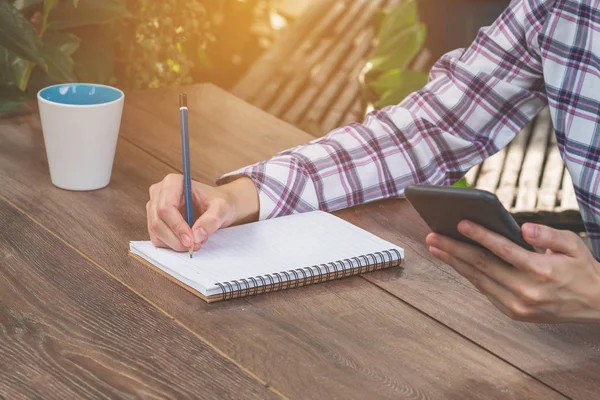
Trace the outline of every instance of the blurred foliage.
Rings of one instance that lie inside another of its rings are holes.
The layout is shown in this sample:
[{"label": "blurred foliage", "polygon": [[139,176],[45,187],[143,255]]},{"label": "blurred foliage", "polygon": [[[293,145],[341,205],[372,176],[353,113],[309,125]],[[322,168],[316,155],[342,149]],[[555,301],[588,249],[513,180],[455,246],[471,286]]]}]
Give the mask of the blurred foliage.
[{"label": "blurred foliage", "polygon": [[89,46],[76,32],[109,24],[114,21],[131,17],[122,0],[0,0],[0,113],[11,111],[27,101],[34,99],[38,90],[51,84],[77,81],[84,75],[85,63],[76,62]]},{"label": "blurred foliage", "polygon": [[382,10],[376,15],[375,22],[377,26],[377,42],[375,50],[362,72],[361,79],[364,107],[366,112],[374,108],[379,109],[399,103],[409,94],[423,87],[427,81],[428,73],[408,69],[410,64],[421,51],[425,42],[426,34],[426,26],[420,22],[416,0],[405,0],[389,10]]},{"label": "blurred foliage", "polygon": [[461,187],[466,188],[471,187],[468,182],[466,178],[467,177],[463,177],[453,184],[454,187]]},{"label": "blurred foliage", "polygon": [[261,53],[270,37],[268,26],[269,10],[269,2],[265,0],[165,0],[160,2],[153,0],[128,0],[128,8],[137,10],[135,19],[122,21],[118,42],[116,73],[119,85],[125,88],[154,88],[159,86],[185,84],[201,81],[211,81],[223,86],[229,86],[235,81],[244,68],[248,65]]},{"label": "blurred foliage", "polygon": [[270,0],[0,0],[0,114],[15,109],[25,102],[34,99],[38,90],[50,84],[81,81],[114,85],[124,89],[149,88],[209,81],[226,87],[232,84],[252,61],[259,56],[271,39],[269,20]]}]

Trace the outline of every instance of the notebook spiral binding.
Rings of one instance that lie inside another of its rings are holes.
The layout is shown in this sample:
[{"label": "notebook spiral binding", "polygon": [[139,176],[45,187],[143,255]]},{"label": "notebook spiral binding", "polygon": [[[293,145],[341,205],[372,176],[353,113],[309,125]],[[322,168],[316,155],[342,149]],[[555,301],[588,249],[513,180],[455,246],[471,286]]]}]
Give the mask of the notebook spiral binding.
[{"label": "notebook spiral binding", "polygon": [[370,272],[382,269],[400,266],[403,262],[402,254],[397,249],[386,250],[386,251],[369,254],[333,262],[271,274],[244,279],[234,280],[216,284],[221,290],[222,299],[226,300],[299,287]]}]

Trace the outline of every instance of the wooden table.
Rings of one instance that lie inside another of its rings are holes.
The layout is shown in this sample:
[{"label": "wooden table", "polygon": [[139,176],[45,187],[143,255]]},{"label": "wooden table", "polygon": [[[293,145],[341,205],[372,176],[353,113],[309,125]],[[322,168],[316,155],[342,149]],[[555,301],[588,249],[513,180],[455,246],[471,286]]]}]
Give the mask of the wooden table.
[{"label": "wooden table", "polygon": [[[406,267],[319,285],[209,305],[128,256],[128,240],[146,239],[145,207],[149,186],[181,168],[176,91],[156,90],[128,94],[111,185],[101,191],[77,193],[56,189],[50,182],[39,119],[36,112],[0,121],[0,398],[203,398],[278,398],[543,399],[566,398],[597,399],[600,386],[600,326],[534,325],[509,321],[453,270],[430,257],[423,242],[428,229],[404,200],[387,201],[346,210],[338,215],[406,249]],[[276,151],[310,140],[310,136],[212,86],[186,87],[191,105],[190,120],[193,178],[210,183],[220,174],[272,155]]]}]

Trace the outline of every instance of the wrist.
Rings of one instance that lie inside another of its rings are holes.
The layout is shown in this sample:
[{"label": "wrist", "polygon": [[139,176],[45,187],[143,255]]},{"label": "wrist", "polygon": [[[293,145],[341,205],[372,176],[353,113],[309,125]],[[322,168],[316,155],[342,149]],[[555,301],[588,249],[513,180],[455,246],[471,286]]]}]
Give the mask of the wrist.
[{"label": "wrist", "polygon": [[258,189],[252,180],[246,177],[242,177],[219,187],[225,197],[227,202],[233,210],[234,218],[232,225],[236,225],[253,222],[259,220],[259,202]]}]

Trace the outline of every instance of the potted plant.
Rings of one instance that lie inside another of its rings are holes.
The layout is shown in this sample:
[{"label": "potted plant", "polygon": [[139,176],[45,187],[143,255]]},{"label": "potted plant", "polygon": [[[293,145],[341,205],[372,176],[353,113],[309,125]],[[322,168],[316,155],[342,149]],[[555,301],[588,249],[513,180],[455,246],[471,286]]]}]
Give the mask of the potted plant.
[{"label": "potted plant", "polygon": [[374,52],[363,68],[359,77],[361,85],[363,108],[366,113],[374,108],[378,109],[401,102],[407,95],[421,88],[426,84],[428,73],[409,69],[410,64],[422,50],[426,36],[426,26],[419,21],[419,15],[416,0],[407,0],[400,3],[388,11],[380,11],[375,20],[377,27],[377,42]]},{"label": "potted plant", "polygon": [[[14,110],[24,103],[34,99],[39,89],[57,83],[77,82],[82,76],[87,80],[102,81],[99,68],[105,66],[106,55],[104,51],[112,41],[109,23],[131,15],[127,11],[123,0],[107,0],[103,1],[87,0],[18,0],[14,1],[0,0],[0,85],[0,114]],[[109,55],[112,56],[112,48],[108,47]]]}]

